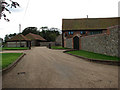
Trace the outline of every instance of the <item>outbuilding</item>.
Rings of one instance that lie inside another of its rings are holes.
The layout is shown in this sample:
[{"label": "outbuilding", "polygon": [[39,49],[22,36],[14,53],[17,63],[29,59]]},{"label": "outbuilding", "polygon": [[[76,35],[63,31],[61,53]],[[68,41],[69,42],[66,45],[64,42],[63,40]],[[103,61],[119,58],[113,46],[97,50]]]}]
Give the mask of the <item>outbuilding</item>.
[{"label": "outbuilding", "polygon": [[42,37],[39,35],[31,33],[30,33],[25,36],[25,37],[31,40],[31,46],[40,46],[40,43],[45,42],[47,41]]},{"label": "outbuilding", "polygon": [[9,47],[31,47],[31,43],[30,39],[29,39],[24,36],[25,35],[19,34],[15,36],[14,36],[6,41],[6,46]]}]

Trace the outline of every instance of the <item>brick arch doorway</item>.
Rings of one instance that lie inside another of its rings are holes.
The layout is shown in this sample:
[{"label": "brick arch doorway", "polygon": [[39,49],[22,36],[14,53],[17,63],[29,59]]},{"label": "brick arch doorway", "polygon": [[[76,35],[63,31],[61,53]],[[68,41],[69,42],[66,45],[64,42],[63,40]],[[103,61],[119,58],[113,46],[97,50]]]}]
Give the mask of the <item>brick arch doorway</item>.
[{"label": "brick arch doorway", "polygon": [[73,43],[74,49],[80,50],[79,49],[79,37],[77,36],[76,35],[73,39]]}]

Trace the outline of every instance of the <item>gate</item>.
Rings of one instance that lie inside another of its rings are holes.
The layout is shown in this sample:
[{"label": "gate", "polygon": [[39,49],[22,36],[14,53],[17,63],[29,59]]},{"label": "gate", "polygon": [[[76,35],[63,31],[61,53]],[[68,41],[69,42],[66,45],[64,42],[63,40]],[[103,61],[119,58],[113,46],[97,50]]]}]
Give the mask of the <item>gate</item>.
[{"label": "gate", "polygon": [[74,44],[74,49],[80,50],[79,49],[79,38],[80,37],[76,36],[73,38]]}]

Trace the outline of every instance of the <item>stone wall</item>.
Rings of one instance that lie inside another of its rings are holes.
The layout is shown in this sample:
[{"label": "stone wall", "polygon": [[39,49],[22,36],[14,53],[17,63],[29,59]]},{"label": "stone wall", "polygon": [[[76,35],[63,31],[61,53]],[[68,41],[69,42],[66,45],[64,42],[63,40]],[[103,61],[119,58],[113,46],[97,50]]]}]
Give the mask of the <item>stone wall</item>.
[{"label": "stone wall", "polygon": [[71,38],[67,39],[66,40],[66,47],[69,48],[73,48],[73,44],[72,46],[73,42],[73,39]]},{"label": "stone wall", "polygon": [[55,44],[58,46],[62,46],[62,34],[60,35],[56,38]]},{"label": "stone wall", "polygon": [[106,33],[97,35],[93,35],[81,37],[81,49],[84,50],[97,53],[104,54],[112,56],[118,56],[118,39],[119,41],[118,36],[118,26],[114,26],[114,27],[107,28],[109,29],[109,34]]}]

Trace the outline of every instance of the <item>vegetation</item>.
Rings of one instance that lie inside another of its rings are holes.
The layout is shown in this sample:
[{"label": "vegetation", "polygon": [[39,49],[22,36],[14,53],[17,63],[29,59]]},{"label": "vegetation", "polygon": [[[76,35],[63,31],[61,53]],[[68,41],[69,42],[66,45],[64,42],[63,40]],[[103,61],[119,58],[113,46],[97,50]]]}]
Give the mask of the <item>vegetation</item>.
[{"label": "vegetation", "polygon": [[11,64],[18,58],[23,54],[21,53],[2,53],[2,68],[4,68],[10,65]]},{"label": "vegetation", "polygon": [[[59,29],[55,28],[41,27],[40,29],[43,31],[38,30],[37,27],[28,27],[26,28],[25,28],[21,34],[26,35],[29,33],[31,33],[36,34],[41,36],[48,41],[50,41],[54,42],[55,41],[57,36],[60,35]],[[17,35],[15,32],[14,34],[10,34],[5,36],[5,41],[9,39],[10,38],[11,38],[16,35]]]},{"label": "vegetation", "polygon": [[80,50],[78,51],[71,51],[67,52],[67,53],[75,55],[81,56],[92,59],[105,60],[117,60],[115,61],[120,60],[120,58],[112,56],[109,56],[101,54],[91,52]]},{"label": "vegetation", "polygon": [[2,50],[26,50],[30,48],[27,47],[3,47]]},{"label": "vegetation", "polygon": [[65,48],[61,46],[52,46],[51,49],[68,49],[70,48]]},{"label": "vegetation", "polygon": [[28,34],[29,33],[31,33],[39,35],[40,32],[37,30],[37,27],[28,27],[24,29],[22,33],[24,36]]},{"label": "vegetation", "polygon": [[[5,0],[0,0],[0,19],[1,19],[1,17],[3,17],[5,21],[5,20],[9,22],[10,20],[7,17],[5,13],[6,10],[7,12],[11,13],[10,10],[8,8],[17,8],[17,7],[20,7],[20,5],[17,2],[14,2],[15,1],[10,0],[6,2]],[[10,2],[9,1],[10,1]],[[9,2],[9,3],[8,2]]]}]

